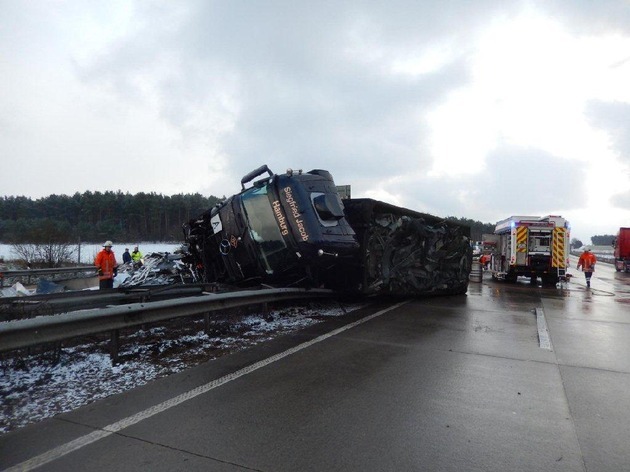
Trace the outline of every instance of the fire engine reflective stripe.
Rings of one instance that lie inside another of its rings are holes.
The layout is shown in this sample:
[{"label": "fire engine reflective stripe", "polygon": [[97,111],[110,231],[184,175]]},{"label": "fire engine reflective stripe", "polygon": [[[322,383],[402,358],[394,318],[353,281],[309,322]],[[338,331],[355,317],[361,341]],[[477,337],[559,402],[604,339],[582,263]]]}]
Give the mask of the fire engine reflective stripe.
[{"label": "fire engine reflective stripe", "polygon": [[565,267],[564,258],[565,253],[565,249],[566,229],[559,227],[553,230],[552,237],[552,267]]},{"label": "fire engine reflective stripe", "polygon": [[516,228],[516,252],[527,252],[527,246],[528,228],[524,226],[520,226]]}]

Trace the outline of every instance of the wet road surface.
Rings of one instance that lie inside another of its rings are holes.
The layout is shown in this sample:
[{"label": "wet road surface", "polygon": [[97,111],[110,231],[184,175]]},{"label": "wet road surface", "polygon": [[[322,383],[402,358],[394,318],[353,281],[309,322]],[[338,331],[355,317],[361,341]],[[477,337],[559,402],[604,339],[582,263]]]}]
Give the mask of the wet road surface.
[{"label": "wet road surface", "polygon": [[590,291],[586,289],[582,274],[572,268],[573,280],[563,288],[541,288],[524,279],[513,285],[494,281],[485,273],[482,283],[471,283],[467,296],[385,302],[243,352],[237,353],[0,437],[0,470],[18,465],[21,469],[56,470],[353,471],[630,471],[630,274],[616,273],[612,267],[599,263]]}]

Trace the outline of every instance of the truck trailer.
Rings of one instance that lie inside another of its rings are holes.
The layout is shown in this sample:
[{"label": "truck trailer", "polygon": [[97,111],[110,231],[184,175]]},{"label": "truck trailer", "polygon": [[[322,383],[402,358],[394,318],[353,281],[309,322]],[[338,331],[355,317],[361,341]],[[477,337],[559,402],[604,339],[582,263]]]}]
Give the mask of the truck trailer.
[{"label": "truck trailer", "polygon": [[534,284],[540,276],[543,285],[553,285],[566,278],[566,270],[569,264],[569,249],[570,227],[567,221],[560,216],[549,215],[544,217],[536,216],[512,216],[497,223],[492,237],[485,236],[496,244],[496,249],[491,258],[490,269],[494,278],[514,282],[520,276],[528,277]]},{"label": "truck trailer", "polygon": [[241,191],[183,225],[185,240],[188,250],[187,259],[199,282],[225,284],[240,287],[263,285],[279,287],[322,287],[345,292],[365,294],[421,295],[460,294],[467,291],[472,258],[469,241],[471,228],[456,222],[371,199],[341,199],[331,174],[325,170],[316,169],[306,172],[289,170],[277,175],[264,165],[242,177]]},{"label": "truck trailer", "polygon": [[618,232],[616,237],[613,241],[615,264],[616,271],[630,272],[630,227],[621,227]]}]

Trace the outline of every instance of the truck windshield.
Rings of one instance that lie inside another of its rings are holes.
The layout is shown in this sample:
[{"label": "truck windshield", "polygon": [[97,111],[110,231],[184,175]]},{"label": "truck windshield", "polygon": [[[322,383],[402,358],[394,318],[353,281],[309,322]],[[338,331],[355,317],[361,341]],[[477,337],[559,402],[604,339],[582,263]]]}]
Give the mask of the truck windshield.
[{"label": "truck windshield", "polygon": [[253,188],[241,195],[245,212],[248,222],[249,231],[252,238],[260,249],[262,262],[268,274],[273,274],[275,269],[282,263],[286,255],[286,251],[287,247],[275,218],[271,204],[268,195],[268,187],[265,185],[258,188]]}]

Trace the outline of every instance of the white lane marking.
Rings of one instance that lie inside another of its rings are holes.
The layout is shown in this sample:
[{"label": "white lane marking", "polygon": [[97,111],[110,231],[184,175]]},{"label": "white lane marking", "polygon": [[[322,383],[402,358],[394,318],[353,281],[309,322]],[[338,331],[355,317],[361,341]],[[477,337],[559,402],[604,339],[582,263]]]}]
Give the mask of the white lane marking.
[{"label": "white lane marking", "polygon": [[203,385],[114,423],[48,451],[5,470],[4,472],[29,471],[59,458],[144,420],[178,405],[238,378],[293,354],[373,319],[399,307],[411,301],[407,300],[399,303],[366,317],[287,350]]},{"label": "white lane marking", "polygon": [[543,309],[544,308],[536,308],[537,326],[538,329],[539,345],[540,348],[545,349],[552,351],[551,341],[550,338]]}]

